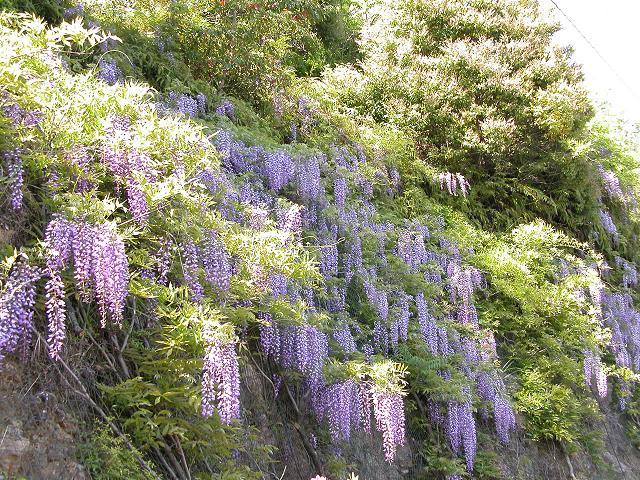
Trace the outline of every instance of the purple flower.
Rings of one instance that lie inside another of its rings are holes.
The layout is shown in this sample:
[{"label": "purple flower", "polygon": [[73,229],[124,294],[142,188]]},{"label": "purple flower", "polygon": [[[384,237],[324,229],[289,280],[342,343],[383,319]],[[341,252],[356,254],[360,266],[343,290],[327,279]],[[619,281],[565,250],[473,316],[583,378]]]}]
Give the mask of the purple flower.
[{"label": "purple flower", "polygon": [[203,416],[208,417],[217,409],[221,422],[228,425],[235,419],[240,418],[240,388],[239,367],[236,353],[235,342],[231,341],[224,342],[218,338],[211,327],[205,326],[202,333],[205,344],[205,353],[202,377],[202,392],[201,411]]},{"label": "purple flower", "polygon": [[233,104],[229,100],[225,99],[216,107],[215,113],[220,116],[225,116],[232,120],[233,120],[235,116],[235,112]]},{"label": "purple flower", "polygon": [[[321,191],[319,159],[316,157],[312,157],[306,159],[297,165],[296,171],[297,191],[304,200],[316,200]],[[324,158],[322,162],[326,161]]]},{"label": "purple flower", "polygon": [[357,351],[357,346],[354,339],[348,326],[345,326],[341,328],[334,331],[333,337],[343,351],[345,355],[353,352]]},{"label": "purple flower", "polygon": [[345,204],[347,193],[347,187],[346,180],[339,174],[334,181],[334,199],[339,211],[344,213]]},{"label": "purple flower", "polygon": [[385,458],[390,464],[393,460],[398,446],[404,445],[405,437],[405,421],[402,397],[398,393],[381,391],[374,389],[371,393],[374,414],[377,429],[382,433]]},{"label": "purple flower", "polygon": [[267,177],[268,183],[270,188],[276,191],[279,191],[285,187],[293,177],[295,171],[294,164],[289,154],[282,150],[274,152],[269,152],[265,153],[264,166],[265,173]]},{"label": "purple flower", "polygon": [[200,262],[199,249],[192,241],[189,241],[184,244],[182,249],[183,253],[183,274],[185,282],[189,290],[191,300],[195,302],[201,302],[204,296],[203,288],[199,280],[199,266]]},{"label": "purple flower", "polygon": [[202,93],[198,93],[196,97],[196,101],[198,106],[198,112],[203,115],[206,113],[206,108],[207,96]]},{"label": "purple flower", "polygon": [[509,432],[515,429],[516,424],[515,417],[513,410],[507,399],[503,395],[498,395],[495,400],[494,405],[494,414],[496,430],[499,439],[503,444],[507,444],[509,440]]},{"label": "purple flower", "polygon": [[0,369],[7,354],[18,353],[25,359],[31,343],[32,326],[35,298],[35,283],[42,275],[40,269],[28,265],[23,257],[19,257],[13,266],[5,283],[5,288],[0,294]]},{"label": "purple flower", "polygon": [[604,169],[603,165],[598,165],[597,169],[602,181],[603,186],[605,191],[609,197],[614,198],[623,199],[625,196],[620,184],[620,182],[618,178],[614,172]]},{"label": "purple flower", "polygon": [[182,94],[177,97],[176,104],[176,110],[181,113],[189,116],[193,118],[197,117],[199,106],[197,101],[188,95]]},{"label": "purple flower", "polygon": [[22,160],[22,152],[20,148],[16,148],[8,151],[3,151],[1,156],[7,170],[8,178],[8,190],[11,207],[15,211],[22,209],[23,195],[23,191],[22,191],[24,180],[24,172]]},{"label": "purple flower", "polygon": [[467,195],[470,187],[469,183],[462,174],[458,173],[443,172],[437,175],[437,180],[439,181],[441,189],[444,191],[445,187],[449,194],[457,196],[459,191],[465,198]]},{"label": "purple flower", "polygon": [[120,81],[122,77],[122,73],[118,66],[114,62],[103,60],[101,60],[98,65],[98,71],[96,75],[97,78],[104,81],[109,85],[113,86]]},{"label": "purple flower", "polygon": [[232,274],[230,257],[224,245],[220,239],[217,233],[209,230],[206,244],[202,250],[202,260],[204,268],[205,278],[208,283],[219,291],[225,293],[229,291],[230,287],[230,281]]},{"label": "purple flower", "polygon": [[93,268],[96,298],[101,318],[101,326],[105,326],[108,319],[121,326],[129,280],[128,263],[123,240],[114,232],[108,224],[96,225],[95,232],[96,236],[94,240],[93,251]]},{"label": "purple flower", "polygon": [[610,214],[604,209],[599,209],[599,215],[602,226],[606,232],[610,234],[613,240],[617,243],[618,237],[619,236],[617,228]]},{"label": "purple flower", "polygon": [[54,360],[58,359],[66,337],[65,328],[65,322],[66,310],[64,300],[65,296],[64,291],[64,285],[61,277],[59,271],[49,268],[48,273],[49,278],[45,286],[46,296],[45,308],[48,321],[48,349],[49,357]]}]

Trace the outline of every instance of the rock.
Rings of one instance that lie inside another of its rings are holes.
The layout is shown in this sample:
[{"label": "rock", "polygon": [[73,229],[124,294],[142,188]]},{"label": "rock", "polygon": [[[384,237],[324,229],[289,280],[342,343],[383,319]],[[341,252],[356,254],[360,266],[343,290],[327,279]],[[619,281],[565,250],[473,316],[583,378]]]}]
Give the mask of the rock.
[{"label": "rock", "polygon": [[608,451],[603,452],[603,461],[613,469],[616,473],[626,475],[629,471],[629,467],[621,461]]},{"label": "rock", "polygon": [[7,472],[13,472],[17,471],[23,462],[31,447],[31,442],[23,435],[22,426],[19,422],[11,422],[6,428],[1,438],[0,449],[0,469]]}]

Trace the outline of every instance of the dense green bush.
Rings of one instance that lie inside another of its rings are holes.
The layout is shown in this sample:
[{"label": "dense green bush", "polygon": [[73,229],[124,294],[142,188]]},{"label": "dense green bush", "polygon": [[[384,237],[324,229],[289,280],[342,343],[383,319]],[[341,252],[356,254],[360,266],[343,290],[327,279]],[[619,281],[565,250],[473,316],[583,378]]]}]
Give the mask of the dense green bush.
[{"label": "dense green bush", "polygon": [[[350,381],[406,398],[407,424],[421,441],[415,477],[463,475],[468,466],[451,446],[445,425],[434,420],[433,404],[444,411],[450,402],[468,403],[471,414],[493,416],[491,402],[481,399],[475,380],[480,372],[495,374],[520,415],[522,431],[535,441],[555,441],[573,451],[598,445],[592,427],[601,414],[584,378],[585,350],[601,354],[617,399],[627,400],[630,437],[637,438],[636,373],[616,365],[609,348],[612,332],[589,293],[597,291],[636,293],[625,284],[623,260],[638,263],[637,158],[633,136],[610,119],[595,117],[567,51],[550,42],[557,26],[541,16],[534,0],[366,2],[359,6],[344,1],[251,2],[114,0],[87,2],[56,29],[27,16],[0,15],[0,150],[24,149],[24,209],[2,217],[16,237],[0,237],[3,283],[19,262],[18,250],[43,267],[50,252],[42,242],[46,225],[56,213],[67,219],[111,225],[125,246],[130,278],[123,325],[99,329],[100,310],[84,302],[71,271],[63,271],[71,329],[69,349],[87,350],[96,368],[94,394],[139,451],[129,452],[101,426],[94,432],[84,462],[96,479],[135,476],[135,455],[144,455],[163,473],[189,478],[189,470],[203,478],[257,478],[272,474],[282,457],[272,445],[263,445],[254,425],[201,416],[201,379],[211,338],[235,345],[241,367],[257,368],[280,408],[299,411],[292,427],[303,436],[317,432],[317,453],[328,471],[342,477],[354,461],[336,454],[327,428],[300,412],[297,402],[309,401],[302,372],[282,367],[260,349],[261,332],[272,321],[283,328],[307,326],[327,335],[331,352],[321,372],[329,385]],[[322,229],[309,227],[293,235],[275,214],[294,205],[312,207],[292,183],[273,194],[275,201],[262,228],[248,226],[254,206],[232,195],[262,174],[249,170],[224,176],[227,183],[217,190],[201,175],[232,171],[223,147],[225,132],[249,151],[286,151],[297,167],[310,158],[325,158],[318,175],[327,200],[316,213],[342,229],[331,242]],[[384,355],[364,352],[379,327],[380,308],[371,297],[371,283],[388,297],[391,318],[398,314],[400,293],[424,298],[447,341],[484,343],[495,336],[498,356],[482,360],[469,374],[462,349],[450,354],[435,353],[426,346],[416,303],[411,303],[407,340]],[[194,301],[189,284],[185,243],[204,244],[214,230],[235,267],[225,296],[206,283],[202,301]],[[148,208],[147,221],[141,223],[119,177],[100,159],[108,147],[143,155],[154,175],[133,177]],[[478,327],[457,321],[453,280],[433,280],[451,275],[449,264],[461,269],[476,268],[485,281],[465,299],[478,311]],[[269,295],[259,274],[282,273],[301,290],[312,290],[318,308],[310,312],[308,298],[286,301]],[[430,259],[413,269],[399,255],[400,234],[419,227]],[[451,195],[439,185],[440,173],[461,173],[472,183],[469,196]],[[0,8],[34,11],[56,25],[63,10],[55,4],[13,2]],[[496,455],[479,451],[472,474],[479,478],[499,478]],[[7,108],[14,104],[43,116],[35,128],[12,123]],[[337,177],[344,177],[349,209],[376,212],[367,220],[339,211]],[[335,242],[339,275],[321,275],[322,249]],[[346,260],[359,241],[364,269],[345,279]],[[152,275],[168,240],[171,259],[164,284]],[[361,351],[346,351],[332,335],[347,325]],[[196,113],[176,111],[176,97],[194,106],[199,93],[205,100]],[[338,313],[326,307],[340,288],[344,289],[344,308]],[[616,175],[622,195],[609,192],[603,172]],[[488,431],[478,430],[479,445],[500,448]],[[71,152],[80,147],[90,155],[86,165],[75,164]],[[101,80],[106,63],[120,73],[113,83]],[[601,211],[610,212],[617,234],[603,223]],[[358,165],[339,165],[339,148]],[[3,170],[0,185],[10,187],[11,175]],[[233,113],[215,112],[228,101]],[[122,118],[131,125],[117,133]],[[80,181],[92,187],[78,192]]]}]

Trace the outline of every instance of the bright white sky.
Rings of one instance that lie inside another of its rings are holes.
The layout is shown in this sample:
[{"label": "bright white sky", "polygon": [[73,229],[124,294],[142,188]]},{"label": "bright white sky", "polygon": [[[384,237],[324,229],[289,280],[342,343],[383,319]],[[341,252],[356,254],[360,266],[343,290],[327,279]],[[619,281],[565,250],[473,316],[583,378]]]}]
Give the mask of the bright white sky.
[{"label": "bright white sky", "polygon": [[596,101],[610,103],[612,112],[622,114],[627,120],[640,124],[640,0],[555,0],[556,3],[590,41],[613,68],[615,74],[565,18],[554,7],[551,0],[540,0],[541,5],[548,8],[562,24],[563,28],[556,36],[556,41],[562,45],[571,44],[575,49],[574,60],[582,65],[587,87]]}]

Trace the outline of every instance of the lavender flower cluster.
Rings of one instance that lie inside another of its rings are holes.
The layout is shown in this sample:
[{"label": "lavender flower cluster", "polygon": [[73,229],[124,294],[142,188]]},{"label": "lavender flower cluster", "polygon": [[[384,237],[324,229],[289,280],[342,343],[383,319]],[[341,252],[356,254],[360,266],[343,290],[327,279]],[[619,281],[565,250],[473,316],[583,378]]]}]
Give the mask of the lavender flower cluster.
[{"label": "lavender flower cluster", "polygon": [[315,412],[319,421],[327,420],[332,440],[335,444],[341,441],[349,441],[352,431],[365,430],[369,428],[371,412],[370,396],[366,384],[356,384],[352,379],[325,386],[320,390],[315,401]]},{"label": "lavender flower cluster", "polygon": [[397,448],[405,444],[405,418],[402,398],[400,394],[393,392],[381,391],[376,389],[372,389],[371,394],[373,406],[373,410],[377,429],[382,434],[383,440],[383,446],[386,460],[391,463],[395,456]]},{"label": "lavender flower cluster", "polygon": [[610,234],[613,240],[617,243],[619,235],[618,230],[610,214],[605,209],[599,209],[599,216],[602,226],[606,232]]},{"label": "lavender flower cluster", "polygon": [[202,333],[205,346],[205,354],[202,375],[202,392],[201,411],[203,416],[207,417],[212,416],[217,409],[221,422],[228,425],[235,419],[240,419],[240,378],[235,341],[223,341],[217,337],[214,329],[210,326],[205,326]]},{"label": "lavender flower cluster", "polygon": [[640,372],[640,313],[634,308],[632,296],[627,293],[609,293],[605,292],[602,296],[602,308],[605,324],[611,329],[612,335],[610,346],[612,352],[617,366],[630,369],[636,372]]},{"label": "lavender flower cluster", "polygon": [[605,191],[610,198],[624,199],[625,195],[621,187],[619,179],[614,172],[605,169],[601,164],[596,167],[601,178],[602,184]]},{"label": "lavender flower cluster", "polygon": [[597,357],[591,349],[584,350],[584,372],[586,384],[591,388],[593,385],[593,381],[595,378],[595,385],[599,398],[606,398],[608,390],[607,381],[607,377],[605,372],[599,354]]},{"label": "lavender flower cluster", "polygon": [[122,81],[122,72],[115,62],[106,60],[101,60],[98,65],[98,71],[96,74],[96,78],[105,82],[109,85],[112,86]]},{"label": "lavender flower cluster", "polygon": [[[284,150],[268,152],[258,147],[250,147],[236,140],[227,132],[221,131],[215,142],[227,171],[239,174],[249,174],[277,194],[296,195],[304,205],[298,221],[273,194],[265,201],[257,198],[255,184],[239,196],[253,208],[273,209],[279,229],[299,231],[301,225],[316,232],[321,273],[329,281],[325,295],[315,298],[304,293],[311,308],[323,307],[333,314],[342,314],[346,308],[346,289],[356,275],[362,280],[367,299],[376,315],[371,336],[360,348],[370,361],[374,350],[384,354],[398,351],[399,344],[408,337],[412,297],[401,291],[387,289],[378,277],[378,270],[387,260],[386,246],[396,227],[390,224],[377,223],[377,211],[371,202],[372,186],[359,168],[367,160],[361,147],[354,154],[346,147],[334,148],[330,163],[320,155],[295,160]],[[493,364],[496,358],[495,343],[491,335],[481,335],[473,299],[474,292],[485,285],[478,269],[463,266],[461,253],[456,244],[440,236],[440,250],[429,250],[427,241],[431,238],[430,228],[418,222],[409,222],[400,230],[395,254],[414,272],[421,270],[426,281],[446,290],[454,307],[438,318],[430,311],[424,293],[418,292],[413,299],[421,332],[428,350],[434,355],[455,359],[451,368],[456,368],[477,386],[479,395],[486,404],[493,404],[494,418],[499,437],[506,442],[509,434],[515,427],[515,417],[506,395],[506,389]],[[353,387],[343,381],[328,388],[324,383],[322,368],[329,349],[326,335],[313,327],[279,325],[265,313],[260,329],[260,340],[262,353],[277,365],[301,373],[310,392],[311,403],[318,408],[318,416],[327,419],[335,442],[349,437],[353,407]],[[402,400],[388,398],[381,394],[377,416],[388,459],[394,456],[396,447],[401,444],[403,420],[384,420],[391,409],[400,411],[393,418],[401,418]],[[474,415],[472,404],[468,400],[453,407],[460,419],[458,434],[452,437],[472,470],[476,448]],[[285,290],[274,275],[267,275],[258,264],[255,269],[254,283],[275,297],[282,297]],[[359,348],[351,329],[342,325],[333,332],[338,354],[347,355]],[[452,195],[468,193],[469,183],[460,175],[448,174],[442,184]],[[375,264],[363,255],[363,239],[372,233],[378,241]],[[446,327],[448,322],[471,324],[476,333],[470,338]],[[327,198],[321,179],[322,171],[332,180],[333,198]],[[388,175],[390,185],[400,185],[397,170]],[[438,373],[445,379],[451,378],[451,371],[443,370]],[[435,228],[440,230],[444,225],[435,219]],[[255,227],[265,225],[260,218]],[[312,345],[301,350],[300,345]],[[335,276],[341,283],[332,282]],[[335,210],[328,208],[333,203]]]},{"label": "lavender flower cluster", "polygon": [[46,284],[46,311],[49,324],[49,354],[52,359],[58,358],[65,338],[65,299],[62,273],[69,263],[73,263],[75,280],[80,292],[81,299],[85,301],[95,299],[101,318],[101,326],[104,328],[108,319],[119,325],[122,321],[129,280],[128,263],[123,240],[117,235],[109,224],[92,225],[85,222],[73,222],[57,216],[48,224],[45,235],[45,243],[47,247],[46,270],[49,278]]},{"label": "lavender flower cluster", "polygon": [[2,152],[1,157],[3,165],[6,170],[8,178],[8,194],[11,207],[15,212],[22,208],[23,197],[24,171],[22,161],[22,151],[19,147],[12,150]]},{"label": "lavender flower cluster", "polygon": [[31,343],[32,329],[32,322],[34,311],[36,283],[42,275],[41,270],[28,264],[25,258],[19,256],[4,283],[4,287],[0,294],[0,368],[7,355],[16,353],[25,359]]},{"label": "lavender flower cluster", "polygon": [[[138,224],[143,225],[147,223],[150,212],[146,197],[139,179],[143,178],[149,182],[155,181],[155,175],[151,169],[151,159],[145,154],[136,150],[126,151],[113,149],[106,145],[101,152],[101,162],[113,173],[117,192],[121,185],[125,185],[129,209],[134,219]],[[114,119],[112,126],[113,136],[118,132],[125,131],[129,128],[128,119]]]},{"label": "lavender flower cluster", "polygon": [[638,273],[636,268],[634,264],[622,258],[623,257],[616,256],[614,260],[617,268],[622,270],[623,274],[622,279],[622,283],[624,288],[630,288],[638,285]]},{"label": "lavender flower cluster", "polygon": [[465,198],[467,196],[470,186],[469,182],[465,178],[462,174],[458,173],[442,172],[437,175],[437,179],[439,182],[442,190],[446,189],[450,195],[457,196],[459,191]]},{"label": "lavender flower cluster", "polygon": [[43,116],[41,111],[36,109],[34,110],[25,110],[19,105],[15,103],[11,103],[3,106],[1,109],[3,115],[10,119],[14,126],[34,127],[42,121]]},{"label": "lavender flower cluster", "polygon": [[216,107],[215,113],[221,117],[225,116],[231,120],[235,119],[235,111],[234,106],[229,100],[225,99]]}]

